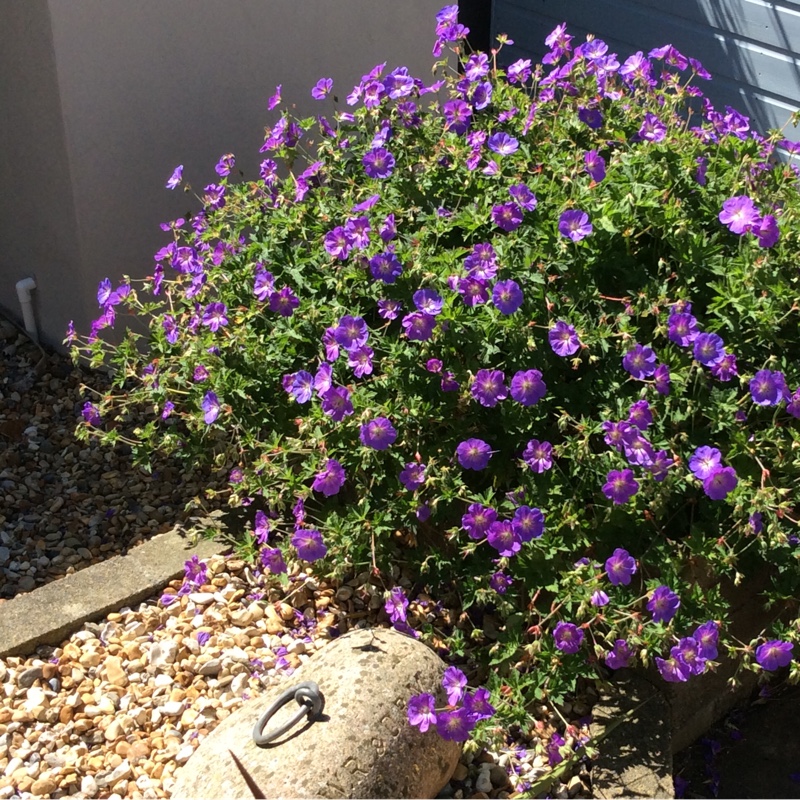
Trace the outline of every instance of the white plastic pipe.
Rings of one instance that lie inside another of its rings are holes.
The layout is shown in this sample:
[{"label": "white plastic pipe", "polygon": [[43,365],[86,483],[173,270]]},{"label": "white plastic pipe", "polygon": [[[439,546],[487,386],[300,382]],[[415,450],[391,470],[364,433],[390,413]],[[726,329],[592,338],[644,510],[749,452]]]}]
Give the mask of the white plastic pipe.
[{"label": "white plastic pipe", "polygon": [[16,283],[16,289],[19,301],[22,309],[23,321],[27,333],[34,342],[38,343],[38,332],[32,302],[31,291],[36,289],[36,283],[33,277],[29,277],[21,280]]}]

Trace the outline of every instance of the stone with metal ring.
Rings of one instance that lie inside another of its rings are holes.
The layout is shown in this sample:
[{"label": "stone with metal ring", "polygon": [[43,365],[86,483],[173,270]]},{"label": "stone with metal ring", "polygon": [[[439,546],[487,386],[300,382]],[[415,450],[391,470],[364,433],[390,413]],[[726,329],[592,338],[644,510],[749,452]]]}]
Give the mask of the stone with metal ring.
[{"label": "stone with metal ring", "polygon": [[[264,747],[270,744],[302,720],[307,715],[309,723],[315,721],[320,715],[324,707],[324,698],[317,683],[312,681],[307,681],[298,684],[284,691],[264,713],[255,724],[252,735],[255,742],[259,747]],[[264,728],[277,711],[292,700],[296,700],[301,706],[297,713],[289,720],[278,728],[264,733]]]}]

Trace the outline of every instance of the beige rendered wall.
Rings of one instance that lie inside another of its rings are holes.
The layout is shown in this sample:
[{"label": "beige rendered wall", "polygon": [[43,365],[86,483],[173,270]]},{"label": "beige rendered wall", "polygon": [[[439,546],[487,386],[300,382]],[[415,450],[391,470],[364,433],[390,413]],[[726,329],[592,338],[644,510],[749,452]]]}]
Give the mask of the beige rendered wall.
[{"label": "beige rendered wall", "polygon": [[[97,282],[104,277],[143,276],[151,272],[153,253],[167,241],[158,225],[197,207],[186,194],[164,190],[164,184],[176,164],[184,163],[184,177],[197,189],[217,179],[213,167],[221,154],[232,151],[246,176],[256,176],[264,128],[277,118],[265,104],[279,82],[285,102],[296,103],[298,116],[333,112],[332,97],[318,103],[309,96],[318,77],[331,77],[341,102],[361,76],[379,62],[408,66],[413,75],[429,78],[435,16],[443,0],[23,0],[0,0],[0,21],[9,20],[22,37],[8,36],[14,52],[0,54],[0,87],[8,82],[11,69],[21,80],[1,95],[17,156],[0,161],[0,305],[17,312],[14,282],[32,271],[40,284],[36,294],[37,312],[45,340],[59,343],[70,318],[83,333],[98,312],[94,298]],[[9,188],[25,196],[26,205],[7,199]],[[35,173],[23,172],[35,161]]]}]

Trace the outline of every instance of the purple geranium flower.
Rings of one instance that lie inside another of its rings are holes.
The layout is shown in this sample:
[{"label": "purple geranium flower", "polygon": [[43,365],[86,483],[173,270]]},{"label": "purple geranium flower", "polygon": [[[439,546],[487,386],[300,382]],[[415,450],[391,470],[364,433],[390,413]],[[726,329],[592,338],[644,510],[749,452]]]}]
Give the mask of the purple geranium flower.
[{"label": "purple geranium flower", "polygon": [[584,639],[584,632],[575,625],[576,624],[561,621],[555,627],[553,631],[553,635],[555,642],[557,648],[566,654],[572,654],[577,653]]},{"label": "purple geranium flower", "polygon": [[722,500],[737,486],[738,480],[735,471],[732,467],[719,467],[703,481],[703,489],[707,496],[714,500]]},{"label": "purple geranium flower", "polygon": [[542,399],[546,394],[547,389],[546,385],[542,379],[542,373],[538,370],[533,369],[525,371],[519,371],[513,376],[510,386],[510,393],[513,400],[525,406],[530,406],[534,405]]},{"label": "purple geranium flower", "polygon": [[354,349],[366,344],[369,337],[369,330],[363,318],[346,315],[341,317],[336,328],[333,331],[333,336],[338,344],[348,350]]},{"label": "purple geranium flower", "polygon": [[492,297],[492,301],[499,311],[505,315],[510,315],[514,313],[519,309],[523,302],[523,294],[518,284],[513,280],[508,280],[504,281],[498,281],[493,288]]},{"label": "purple geranium flower", "polygon": [[548,332],[548,340],[553,351],[560,357],[567,357],[573,355],[580,347],[580,342],[574,327],[566,322],[559,320],[555,324]]},{"label": "purple geranium flower", "polygon": [[314,377],[314,389],[321,397],[332,387],[332,368],[330,364],[326,362],[322,362],[319,367]]},{"label": "purple geranium flower", "polygon": [[552,467],[552,444],[546,441],[541,442],[537,439],[533,439],[528,442],[524,451],[522,457],[525,462],[534,473],[541,473],[548,470]]},{"label": "purple geranium flower", "polygon": [[772,214],[764,216],[758,229],[754,231],[758,239],[758,243],[761,248],[770,248],[776,244],[780,236],[780,233],[776,219]]},{"label": "purple geranium flower", "polygon": [[638,491],[639,485],[635,479],[632,470],[628,469],[620,471],[613,470],[608,472],[607,481],[602,488],[603,494],[615,504],[624,504]]},{"label": "purple geranium flower", "polygon": [[489,587],[499,594],[505,594],[507,590],[513,581],[507,574],[501,571],[499,571],[492,574],[489,579]]},{"label": "purple geranium flower", "polygon": [[699,333],[694,340],[693,355],[696,360],[706,366],[711,366],[721,360],[725,354],[724,342],[721,337],[716,334],[710,333]]},{"label": "purple geranium flower", "polygon": [[617,639],[611,652],[607,653],[605,659],[606,665],[611,669],[621,669],[629,666],[633,658],[634,654],[633,647],[626,641],[622,639]]},{"label": "purple geranium flower", "polygon": [[690,470],[696,478],[702,481],[707,478],[720,468],[721,464],[721,453],[718,449],[707,446],[702,446],[697,448],[691,457],[688,465]]},{"label": "purple geranium flower", "polygon": [[697,327],[697,320],[693,315],[687,312],[674,312],[670,314],[668,321],[668,338],[672,341],[681,346],[687,346],[694,342],[698,334]]},{"label": "purple geranium flower", "polygon": [[629,415],[628,422],[635,426],[641,430],[645,430],[652,424],[653,420],[652,414],[649,403],[645,400],[640,400],[633,404],[629,409]]},{"label": "purple geranium flower", "polygon": [[224,303],[216,302],[210,304],[205,308],[202,320],[202,324],[208,327],[212,332],[216,332],[220,327],[228,325],[228,319],[226,315],[227,309]]},{"label": "purple geranium flower", "polygon": [[717,658],[718,652],[717,648],[719,635],[719,630],[716,622],[711,620],[697,627],[693,634],[693,638],[698,642],[698,652],[701,657],[708,660]]},{"label": "purple geranium flower", "polygon": [[759,646],[756,650],[756,661],[764,670],[771,671],[787,666],[791,662],[792,658],[793,644],[789,642],[778,640],[770,640]]},{"label": "purple geranium flower", "polygon": [[407,610],[409,605],[409,601],[404,591],[401,587],[394,587],[390,592],[385,604],[384,608],[392,623],[403,622],[407,621]]},{"label": "purple geranium flower", "polygon": [[[473,693],[466,692],[463,698],[463,705],[465,709],[475,722],[492,717],[496,713],[496,709],[489,703],[490,693],[485,687],[480,687]],[[503,592],[496,589],[499,594]],[[495,573],[496,576],[502,573]],[[509,583],[511,579],[507,579]]]},{"label": "purple geranium flower", "polygon": [[421,289],[415,292],[412,299],[418,311],[431,316],[435,316],[441,313],[443,304],[442,299],[437,292],[431,289]]},{"label": "purple geranium flower", "polygon": [[281,550],[277,548],[263,548],[260,552],[260,560],[263,567],[273,574],[287,573],[287,566],[284,560]]},{"label": "purple geranium flower", "polygon": [[781,372],[775,372],[765,369],[757,372],[751,380],[749,386],[753,402],[757,405],[764,406],[771,406],[778,405],[787,393],[785,378]]},{"label": "purple geranium flower", "polygon": [[570,209],[563,212],[559,218],[558,229],[562,236],[570,239],[574,242],[577,242],[589,236],[593,231],[593,227],[590,221],[587,213],[577,209]]},{"label": "purple geranium flower", "polygon": [[348,364],[353,370],[356,377],[360,377],[371,374],[373,370],[372,359],[374,352],[369,346],[362,346],[348,350]]},{"label": "purple geranium flower", "polygon": [[494,205],[491,211],[492,219],[496,225],[507,232],[511,232],[517,229],[521,224],[523,220],[523,213],[519,206],[513,202]]},{"label": "purple geranium flower", "polygon": [[538,201],[535,195],[526,184],[523,183],[510,186],[509,191],[513,201],[521,208],[528,211],[533,211],[537,206]]},{"label": "purple geranium flower", "polygon": [[446,129],[451,131],[459,135],[463,135],[468,129],[473,111],[471,106],[462,100],[453,100],[446,103],[442,106],[442,112],[445,118],[446,125]]},{"label": "purple geranium flower", "polygon": [[486,407],[494,407],[502,400],[506,398],[508,393],[504,382],[505,378],[504,373],[498,370],[493,370],[481,369],[476,374],[471,389],[472,396],[482,405]]},{"label": "purple geranium flower", "polygon": [[397,432],[390,420],[384,417],[378,417],[362,425],[360,431],[360,439],[363,444],[376,450],[385,450],[397,439]]},{"label": "purple geranium flower", "polygon": [[317,474],[311,487],[316,491],[320,491],[326,496],[332,496],[338,493],[341,488],[344,484],[346,479],[346,474],[344,469],[338,460],[332,459],[328,459],[323,470]]},{"label": "purple geranium flower", "polygon": [[585,154],[584,158],[585,170],[596,183],[600,182],[605,178],[606,172],[606,162],[599,154],[597,150],[591,150]]},{"label": "purple geranium flower", "polygon": [[470,307],[487,302],[489,296],[488,294],[486,281],[477,278],[469,277],[459,279],[457,290],[462,297],[465,305]]},{"label": "purple geranium flower", "polygon": [[322,409],[324,413],[331,417],[334,421],[339,422],[345,417],[353,414],[353,408],[349,391],[346,387],[331,387],[322,397]]},{"label": "purple geranium flower", "polygon": [[326,234],[323,240],[324,249],[332,256],[343,260],[347,258],[352,247],[352,243],[343,226],[337,226]]},{"label": "purple geranium flower", "polygon": [[655,662],[660,674],[665,681],[672,682],[686,682],[690,675],[690,670],[683,662],[673,654],[669,659],[655,658]]},{"label": "purple geranium flower", "polygon": [[329,78],[320,78],[312,89],[311,94],[314,99],[321,100],[323,99],[331,92],[333,84],[333,80]]},{"label": "purple geranium flower", "polygon": [[651,376],[655,373],[657,359],[654,351],[648,346],[644,346],[638,343],[623,356],[622,363],[625,370],[630,373],[633,378],[641,380]]},{"label": "purple geranium flower", "polygon": [[609,597],[605,591],[599,590],[595,590],[592,594],[590,598],[590,602],[592,606],[598,607],[602,607],[608,604],[610,601]]},{"label": "purple geranium flower", "polygon": [[181,182],[182,178],[183,165],[178,165],[174,170],[166,184],[166,188],[172,190],[178,186]]},{"label": "purple geranium flower", "polygon": [[666,136],[666,127],[662,121],[652,113],[647,112],[638,133],[638,137],[643,140],[650,141],[655,143],[663,141]]},{"label": "purple geranium flower", "polygon": [[269,297],[269,309],[285,317],[289,317],[293,315],[294,311],[299,305],[299,300],[293,291],[290,287],[283,287],[280,291],[272,293]]},{"label": "purple geranium flower", "polygon": [[412,462],[406,464],[399,476],[399,480],[408,491],[414,491],[425,483],[426,478],[425,475],[426,466],[420,463]]},{"label": "purple geranium flower", "polygon": [[711,366],[711,373],[721,381],[726,382],[730,381],[732,377],[738,375],[737,360],[734,354],[725,352],[719,360]]},{"label": "purple geranium flower", "polygon": [[431,338],[436,325],[436,320],[435,316],[420,312],[412,312],[404,317],[401,324],[408,339],[414,341],[426,341]]},{"label": "purple geranium flower", "polygon": [[450,741],[463,742],[467,740],[474,726],[475,722],[472,716],[466,709],[462,707],[454,711],[441,712],[437,715],[436,724],[437,733],[444,739]]},{"label": "purple geranium flower", "polygon": [[511,522],[512,529],[522,543],[527,542],[533,539],[539,538],[543,535],[545,522],[544,516],[540,509],[522,505],[515,510],[514,516]]},{"label": "purple geranium flower", "polygon": [[494,152],[500,155],[510,155],[517,151],[519,147],[519,143],[517,139],[503,132],[499,132],[489,136],[487,143],[488,147]]},{"label": "purple geranium flower", "polygon": [[435,698],[430,694],[425,693],[412,696],[409,701],[407,715],[408,720],[411,725],[418,727],[422,733],[427,732],[431,724],[435,725],[437,722],[437,715],[435,711]]},{"label": "purple geranium flower", "polygon": [[450,705],[455,705],[462,700],[467,684],[467,679],[465,675],[461,670],[454,666],[449,666],[444,672],[442,679],[442,685],[445,690]]},{"label": "purple geranium flower", "polygon": [[680,605],[680,598],[669,587],[662,585],[655,589],[647,605],[648,610],[652,613],[654,622],[659,623],[668,623],[675,615]]},{"label": "purple geranium flower", "polygon": [[662,395],[669,395],[670,391],[670,371],[668,365],[662,363],[657,366],[653,376],[654,380],[654,384],[657,392]]},{"label": "purple geranium flower", "polygon": [[391,299],[380,299],[378,302],[378,313],[383,319],[392,320],[396,319],[402,307],[401,302]]},{"label": "purple geranium flower", "polygon": [[210,391],[205,394],[200,406],[204,412],[204,420],[206,424],[212,424],[218,417],[221,410],[221,406],[217,396],[213,391]]},{"label": "purple geranium flower", "polygon": [[461,468],[478,471],[483,470],[488,464],[492,454],[491,448],[485,441],[475,438],[471,438],[461,442],[456,449],[456,454]]},{"label": "purple geranium flower", "polygon": [[468,506],[468,512],[462,516],[462,526],[467,532],[470,537],[475,540],[480,540],[486,535],[491,526],[497,519],[497,512],[492,508],[475,503]]},{"label": "purple geranium flower", "polygon": [[372,257],[369,261],[370,271],[373,277],[387,284],[393,284],[402,273],[403,269],[401,262],[393,252],[387,251]]},{"label": "purple geranium flower", "polygon": [[327,548],[322,539],[322,534],[318,530],[306,528],[297,528],[291,538],[291,544],[296,548],[299,558],[307,562],[313,562],[324,557],[327,553]]},{"label": "purple geranium flower", "polygon": [[685,637],[680,639],[677,645],[671,649],[670,655],[676,658],[686,666],[691,674],[697,675],[701,674],[705,671],[706,659],[701,656],[699,642],[693,637]]},{"label": "purple geranium flower", "polygon": [[741,235],[759,228],[761,224],[761,218],[751,198],[745,195],[732,197],[725,201],[719,216],[720,222],[726,225],[732,233]]},{"label": "purple geranium flower", "polygon": [[389,151],[382,147],[378,147],[369,151],[362,159],[362,163],[365,169],[366,174],[371,178],[383,179],[391,176],[393,172],[396,162],[394,157]]},{"label": "purple geranium flower", "polygon": [[499,555],[503,557],[511,557],[520,551],[522,543],[518,535],[514,530],[510,521],[494,521],[490,527],[487,536],[487,542],[498,551]]},{"label": "purple geranium flower", "polygon": [[215,167],[215,170],[219,176],[224,177],[230,174],[235,164],[235,158],[233,154],[229,153],[222,156]]},{"label": "purple geranium flower", "polygon": [[636,571],[636,561],[624,548],[617,548],[612,555],[605,561],[605,570],[609,580],[612,585],[629,585],[633,575]]}]

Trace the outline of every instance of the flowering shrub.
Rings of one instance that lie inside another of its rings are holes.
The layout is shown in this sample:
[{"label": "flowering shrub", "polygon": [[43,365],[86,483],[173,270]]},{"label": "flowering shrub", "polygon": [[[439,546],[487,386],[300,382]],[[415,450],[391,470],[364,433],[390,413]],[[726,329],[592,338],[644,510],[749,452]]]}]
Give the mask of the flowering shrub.
[{"label": "flowering shrub", "polygon": [[[156,254],[153,274],[140,284],[103,282],[97,295],[102,312],[85,342],[70,333],[75,355],[114,367],[118,393],[86,402],[81,432],[112,443],[126,437],[142,459],[156,447],[186,459],[230,464],[230,505],[258,509],[245,543],[265,571],[284,573],[291,558],[337,575],[369,568],[382,577],[397,560],[465,611],[445,640],[456,655],[473,640],[500,716],[523,720],[530,695],[558,697],[602,661],[609,668],[654,663],[667,681],[684,681],[713,667],[720,648],[754,670],[786,666],[800,676],[791,648],[799,641],[798,623],[784,617],[753,643],[730,639],[722,585],[768,568],[774,582],[767,600],[782,604],[800,591],[797,490],[800,473],[799,199],[797,169],[775,158],[782,134],[762,138],[734,109],[716,110],[702,94],[705,69],[670,46],[620,59],[596,38],[576,45],[561,25],[549,37],[544,67],[522,59],[500,70],[495,52],[465,55],[454,5],[437,15],[436,58],[449,46],[461,59],[458,73],[446,59],[437,63],[432,84],[383,64],[368,72],[340,106],[329,78],[311,90],[324,114],[297,121],[284,110],[267,130],[259,178],[234,179],[235,157],[223,155],[192,216],[163,225],[171,240]],[[462,695],[438,719],[430,698],[414,699],[411,722],[459,738],[491,708],[485,695]],[[127,329],[118,345],[101,338],[122,312],[147,320],[147,335]],[[387,584],[387,615],[409,632],[407,594]],[[135,407],[149,412],[147,423],[126,432],[126,413]],[[166,185],[174,190],[184,180],[179,167]],[[279,90],[268,103],[271,112],[282,104]]]}]

